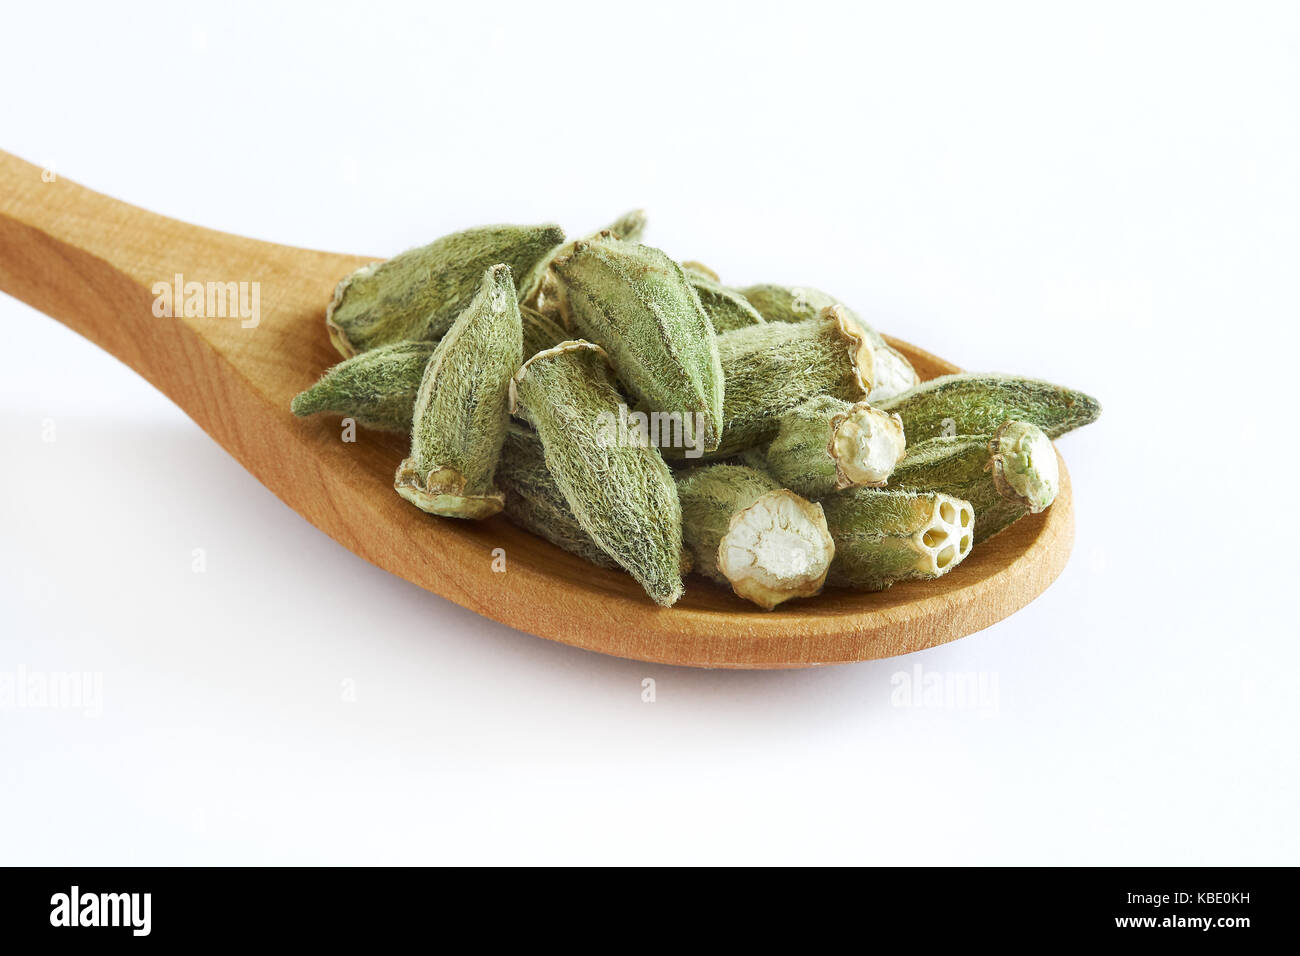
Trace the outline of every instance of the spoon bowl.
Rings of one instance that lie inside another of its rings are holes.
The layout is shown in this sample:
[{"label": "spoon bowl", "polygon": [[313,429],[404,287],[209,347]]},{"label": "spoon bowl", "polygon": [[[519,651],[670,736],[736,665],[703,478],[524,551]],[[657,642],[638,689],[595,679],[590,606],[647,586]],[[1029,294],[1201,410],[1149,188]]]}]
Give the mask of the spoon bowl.
[{"label": "spoon bowl", "polygon": [[[1074,533],[1070,481],[1062,462],[1060,494],[1051,508],[978,545],[963,563],[938,580],[903,583],[879,594],[833,590],[765,612],[699,577],[688,577],[685,597],[673,608],[659,608],[624,574],[594,566],[497,517],[482,521],[445,520],[417,511],[392,490],[394,471],[407,450],[404,437],[358,429],[349,443],[336,417],[295,418],[289,401],[340,358],[328,341],[323,314],[339,279],[375,258],[320,252],[267,243],[186,224],[110,199],[0,151],[0,289],[57,319],[120,359],[164,393],[287,505],[359,557],[444,598],[522,631],[602,653],[658,663],[721,668],[797,668],[895,656],[943,643],[983,629],[1026,605],[1056,578],[1068,559]],[[955,365],[892,337],[924,380],[958,370]],[[189,282],[217,290],[212,307],[188,318],[183,307]],[[173,317],[155,315],[156,290],[179,283],[183,294]],[[219,309],[242,284],[248,306],[256,289],[256,310]]]}]

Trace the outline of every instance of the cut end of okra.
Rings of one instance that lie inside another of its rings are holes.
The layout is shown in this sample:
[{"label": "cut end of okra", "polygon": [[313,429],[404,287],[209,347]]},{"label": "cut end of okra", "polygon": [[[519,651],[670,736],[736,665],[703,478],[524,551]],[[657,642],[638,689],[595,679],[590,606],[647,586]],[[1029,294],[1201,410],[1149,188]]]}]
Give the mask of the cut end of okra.
[{"label": "cut end of okra", "polygon": [[408,458],[403,461],[396,475],[394,486],[399,495],[427,513],[449,517],[469,519],[483,519],[499,513],[504,508],[504,495],[496,491],[483,495],[464,495],[466,478],[454,469],[440,468],[421,475],[413,459]]},{"label": "cut end of okra", "polygon": [[879,411],[866,402],[858,402],[846,413],[832,419],[832,436],[827,449],[836,466],[836,488],[844,488],[856,485],[870,487],[883,487],[905,453],[905,440],[902,421],[898,415]]},{"label": "cut end of okra", "polygon": [[853,366],[855,367],[857,381],[864,395],[869,394],[872,390],[876,375],[874,350],[871,343],[864,334],[860,325],[844,307],[838,304],[834,304],[822,309],[821,318],[835,318],[839,329],[848,343]]},{"label": "cut end of okra", "polygon": [[919,377],[908,360],[894,348],[886,344],[873,349],[874,375],[873,387],[868,397],[872,401],[879,402],[896,396],[914,387],[920,383]]},{"label": "cut end of okra", "polygon": [[813,596],[821,591],[834,553],[834,547],[821,506],[810,502],[787,490],[778,490],[762,495],[750,506],[732,517],[729,529],[720,542],[717,557],[719,569],[730,582],[736,594],[768,610],[788,599]]},{"label": "cut end of okra", "polygon": [[331,301],[326,309],[325,322],[331,343],[344,358],[351,358],[360,352],[351,342],[345,330],[335,321],[334,314],[342,302],[350,286],[355,280],[371,276],[382,262],[374,262],[358,269],[341,280],[336,287]]},{"label": "cut end of okra", "polygon": [[1031,514],[1045,511],[1054,501],[1059,489],[1059,468],[1057,456],[1050,440],[1044,431],[1031,423],[1020,421],[1008,421],[999,428],[990,442],[994,483],[998,491],[1003,497],[1021,502]]},{"label": "cut end of okra", "polygon": [[961,562],[972,550],[975,517],[973,508],[970,503],[946,494],[937,494],[935,498],[932,512],[922,529],[913,534],[913,541],[917,554],[916,570],[930,577],[936,577],[946,573]]}]

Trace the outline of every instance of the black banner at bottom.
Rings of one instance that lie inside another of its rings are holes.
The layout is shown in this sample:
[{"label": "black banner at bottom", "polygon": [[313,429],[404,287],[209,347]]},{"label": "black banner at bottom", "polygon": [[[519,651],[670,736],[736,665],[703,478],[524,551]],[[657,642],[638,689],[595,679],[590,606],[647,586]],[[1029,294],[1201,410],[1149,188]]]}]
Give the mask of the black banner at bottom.
[{"label": "black banner at bottom", "polygon": [[867,869],[764,873],[715,870],[690,874],[664,869],[592,877],[578,868],[557,875],[435,872],[417,869],[11,868],[3,872],[0,919],[6,942],[55,943],[60,936],[82,943],[159,940],[211,943],[276,940],[329,943],[403,941],[415,933],[470,927],[496,942],[511,931],[539,939],[593,938],[616,945],[671,945],[695,929],[731,944],[755,934],[766,943],[775,922],[787,931],[823,932],[832,922],[873,939],[872,930],[905,931],[916,940],[1006,940],[1124,938],[1175,945],[1201,940],[1233,945],[1262,930],[1277,933],[1288,925],[1282,913],[1295,873],[1277,869]]}]

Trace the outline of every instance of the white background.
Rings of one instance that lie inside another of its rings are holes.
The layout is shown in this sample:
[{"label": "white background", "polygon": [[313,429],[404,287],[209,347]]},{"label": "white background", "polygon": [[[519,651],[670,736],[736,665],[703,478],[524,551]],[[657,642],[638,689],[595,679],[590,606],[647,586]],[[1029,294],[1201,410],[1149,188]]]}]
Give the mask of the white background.
[{"label": "white background", "polygon": [[[372,568],[299,519],[135,373],[28,306],[0,296],[0,670],[101,672],[102,714],[26,708],[0,709],[0,861],[8,863],[469,862],[1296,863],[1297,699],[1295,412],[1300,224],[1300,26],[1292,7],[1243,4],[948,6],[761,4],[309,4],[97,4],[63,12],[32,3],[7,6],[0,72],[0,147],[106,193],[197,224],[296,245],[382,256],[480,222],[558,220],[577,235],[636,205],[650,211],[649,241],[678,257],[702,259],[735,284],[776,280],[831,289],[880,327],[971,368],[1027,373],[1083,388],[1103,399],[1102,421],[1061,441],[1077,495],[1077,548],[1063,576],[1030,607],[983,633],[909,658],[789,673],[703,672],[615,660],[518,634]],[[942,675],[981,672],[997,682],[996,708],[894,707],[890,676],[915,667]],[[191,572],[193,548],[206,549],[207,573]],[[655,703],[641,701],[644,677],[658,682]]]}]

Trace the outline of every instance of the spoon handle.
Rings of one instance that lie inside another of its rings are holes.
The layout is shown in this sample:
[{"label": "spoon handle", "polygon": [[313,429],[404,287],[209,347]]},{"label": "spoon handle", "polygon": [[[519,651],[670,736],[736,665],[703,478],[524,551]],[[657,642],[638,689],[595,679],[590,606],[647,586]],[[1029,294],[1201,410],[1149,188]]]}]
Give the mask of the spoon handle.
[{"label": "spoon handle", "polygon": [[[365,259],[302,250],[202,228],[159,215],[93,191],[0,150],[0,289],[54,318],[111,353],[191,412],[196,368],[211,350],[230,360],[252,349],[266,355],[286,344],[290,324],[302,320],[302,309],[287,307],[299,285],[311,284],[310,302],[322,312],[333,283]],[[187,283],[258,288],[261,306],[256,322],[208,315],[187,316],[173,292],[168,310],[158,308],[158,292],[164,285],[172,290]],[[186,381],[177,381],[177,365],[187,366]]]},{"label": "spoon handle", "polygon": [[153,313],[153,284],[171,280],[177,268],[221,259],[241,239],[192,226],[102,195],[0,150],[0,289],[53,317],[100,346],[152,380],[147,352],[161,325]]}]

